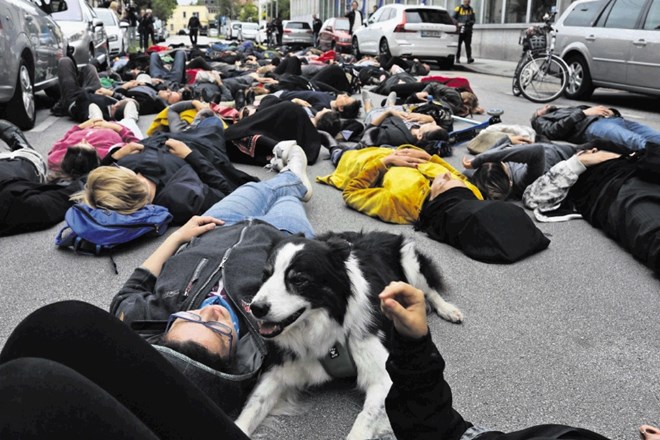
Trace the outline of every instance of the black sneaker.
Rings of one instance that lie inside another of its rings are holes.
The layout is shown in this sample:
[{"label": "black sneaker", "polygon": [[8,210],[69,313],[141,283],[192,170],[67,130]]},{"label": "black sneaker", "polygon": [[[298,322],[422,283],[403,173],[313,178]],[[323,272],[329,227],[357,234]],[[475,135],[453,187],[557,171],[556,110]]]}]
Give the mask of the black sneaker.
[{"label": "black sneaker", "polygon": [[29,142],[25,137],[22,131],[16,126],[10,122],[5,120],[0,119],[0,139],[4,141],[7,144],[11,151],[15,151],[24,148],[33,149]]},{"label": "black sneaker", "polygon": [[255,92],[250,87],[245,94],[245,104],[249,106],[250,105],[254,104],[255,98]]},{"label": "black sneaker", "polygon": [[241,89],[237,91],[235,98],[235,107],[237,110],[242,108],[244,107],[246,102],[245,95],[245,89]]},{"label": "black sneaker", "polygon": [[572,209],[559,206],[558,208],[551,211],[542,212],[538,209],[534,209],[534,215],[537,221],[545,223],[562,222],[574,219],[579,219],[583,216]]},{"label": "black sneaker", "polygon": [[468,60],[468,64],[474,63],[475,60],[473,58],[469,58]]}]

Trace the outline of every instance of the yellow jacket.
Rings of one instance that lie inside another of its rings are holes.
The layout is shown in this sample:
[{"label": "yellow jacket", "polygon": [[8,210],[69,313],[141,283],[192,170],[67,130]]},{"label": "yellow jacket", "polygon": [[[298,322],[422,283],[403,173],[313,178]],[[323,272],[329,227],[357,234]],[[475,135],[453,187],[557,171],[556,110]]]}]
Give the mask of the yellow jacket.
[{"label": "yellow jacket", "polygon": [[478,199],[483,200],[482,193],[459,172],[440,157],[433,155],[430,161],[415,168],[405,167],[385,167],[380,159],[392,153],[392,148],[371,147],[365,149],[345,151],[334,173],[327,176],[319,177],[315,180],[343,190],[343,198],[349,207],[373,217],[377,217],[386,222],[402,224],[412,223],[418,219],[421,208],[430,191],[430,184],[437,175],[449,172],[458,179],[462,180]]}]

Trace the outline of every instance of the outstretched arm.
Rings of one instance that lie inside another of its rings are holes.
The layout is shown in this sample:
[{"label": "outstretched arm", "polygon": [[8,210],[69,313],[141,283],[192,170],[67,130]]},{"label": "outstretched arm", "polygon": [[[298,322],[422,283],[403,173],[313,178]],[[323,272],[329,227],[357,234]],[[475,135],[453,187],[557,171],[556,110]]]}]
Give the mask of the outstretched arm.
[{"label": "outstretched arm", "polygon": [[402,282],[394,282],[389,284],[379,296],[381,301],[381,309],[386,316],[393,321],[394,330],[390,355],[386,366],[393,383],[386,400],[386,409],[393,431],[398,439],[428,439],[453,438],[458,439],[472,425],[464,420],[460,414],[453,409],[451,389],[444,379],[443,374],[445,366],[444,360],[433,343],[428,329],[424,293],[410,285]]}]

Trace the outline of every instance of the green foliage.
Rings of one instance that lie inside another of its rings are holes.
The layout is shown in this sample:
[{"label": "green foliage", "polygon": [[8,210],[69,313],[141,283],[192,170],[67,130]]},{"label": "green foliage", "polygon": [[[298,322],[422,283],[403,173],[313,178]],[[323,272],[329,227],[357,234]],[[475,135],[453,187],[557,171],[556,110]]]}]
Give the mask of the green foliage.
[{"label": "green foliage", "polygon": [[[271,8],[274,9],[277,4],[277,10],[279,15],[282,20],[286,20],[290,19],[290,0],[278,0],[277,2],[274,0],[269,1],[271,2],[264,3],[262,7],[265,12],[265,14],[269,14],[271,12]],[[268,19],[275,18],[269,16]]]},{"label": "green foliage", "polygon": [[253,4],[245,4],[240,10],[238,17],[240,22],[258,22],[258,7]]},{"label": "green foliage", "polygon": [[177,0],[152,0],[153,11],[154,15],[161,19],[161,20],[166,21],[172,17],[173,13],[177,6]]}]

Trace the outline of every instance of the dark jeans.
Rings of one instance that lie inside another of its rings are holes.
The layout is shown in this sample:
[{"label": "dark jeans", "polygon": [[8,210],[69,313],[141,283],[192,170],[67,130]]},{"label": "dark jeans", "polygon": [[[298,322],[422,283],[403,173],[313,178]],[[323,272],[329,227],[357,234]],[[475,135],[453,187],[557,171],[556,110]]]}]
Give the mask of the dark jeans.
[{"label": "dark jeans", "polygon": [[191,43],[193,46],[197,45],[198,37],[198,29],[190,29],[190,33],[189,35]]},{"label": "dark jeans", "polygon": [[[140,41],[140,47],[143,51],[147,49],[149,46],[149,40],[151,33],[152,32],[144,32],[144,31],[139,33]],[[153,37],[152,38],[152,43],[156,43]]]},{"label": "dark jeans", "polygon": [[337,91],[350,93],[351,87],[346,75],[341,67],[335,64],[331,64],[321,69],[310,80],[322,90],[327,91],[328,89],[324,86],[328,86]]},{"label": "dark jeans", "polygon": [[274,74],[279,75],[286,73],[297,75],[302,75],[301,61],[298,57],[294,56],[289,56],[281,59],[280,64],[274,69]]},{"label": "dark jeans", "polygon": [[174,60],[171,69],[167,69],[159,54],[154,52],[150,56],[150,63],[149,72],[151,77],[158,78],[182,84],[186,83],[185,71],[186,65],[186,57],[185,52],[181,50],[174,51]]},{"label": "dark jeans", "polygon": [[69,107],[81,94],[87,88],[95,90],[101,88],[100,80],[96,68],[89,64],[82,67],[79,72],[72,59],[68,57],[64,57],[59,60],[58,67],[58,78],[62,104],[68,109]]},{"label": "dark jeans", "polygon": [[462,33],[459,33],[457,53],[456,60],[459,60],[461,56],[461,46],[464,42],[465,46],[465,49],[468,60],[472,58],[471,45],[472,36],[472,32],[467,30]]},{"label": "dark jeans", "polygon": [[33,181],[31,182],[40,183],[39,175],[35,172],[35,166],[29,160],[18,157],[13,159],[0,158],[0,180],[7,180],[11,179]]},{"label": "dark jeans", "polygon": [[43,307],[30,315],[13,331],[0,355],[0,431],[3,439],[73,438],[115,439],[119,438],[160,439],[204,438],[213,432],[220,432],[224,438],[247,439],[222,410],[145,341],[122,322],[99,308],[79,301],[65,301]]}]

